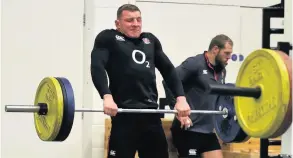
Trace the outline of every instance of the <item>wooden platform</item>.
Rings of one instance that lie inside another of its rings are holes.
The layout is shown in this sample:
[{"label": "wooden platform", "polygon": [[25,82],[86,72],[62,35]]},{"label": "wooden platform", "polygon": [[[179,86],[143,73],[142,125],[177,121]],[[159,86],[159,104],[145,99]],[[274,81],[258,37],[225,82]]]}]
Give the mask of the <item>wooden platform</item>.
[{"label": "wooden platform", "polygon": [[[224,158],[258,158],[260,157],[259,153],[260,143],[260,139],[254,138],[250,138],[249,140],[243,143],[237,143],[225,144],[221,143],[222,148],[223,150]],[[167,137],[169,148],[170,158],[175,158],[176,156],[176,150],[171,142],[171,138],[170,129],[172,122],[172,120],[166,119],[162,119],[164,130]],[[109,119],[105,119],[105,141],[104,146],[105,152],[104,157],[106,158],[107,156],[108,140],[110,135],[111,125],[111,120]],[[279,146],[270,146],[269,149],[269,155],[277,155],[280,153],[281,147]],[[280,138],[275,139],[280,141]],[[138,158],[137,154],[135,158]]]}]

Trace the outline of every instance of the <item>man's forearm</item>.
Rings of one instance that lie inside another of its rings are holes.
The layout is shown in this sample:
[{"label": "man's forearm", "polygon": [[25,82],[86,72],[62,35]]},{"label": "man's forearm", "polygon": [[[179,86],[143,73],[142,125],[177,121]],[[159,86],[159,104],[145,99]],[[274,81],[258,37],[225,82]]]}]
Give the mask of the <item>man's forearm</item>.
[{"label": "man's forearm", "polygon": [[99,66],[95,65],[97,66],[92,65],[94,66],[91,66],[91,74],[93,83],[95,87],[99,93],[99,94],[102,100],[103,99],[106,97],[104,96],[109,97],[110,94],[112,97],[111,92],[108,86],[108,84],[107,75],[104,69]]},{"label": "man's forearm", "polygon": [[166,98],[169,103],[170,108],[173,109],[174,109],[176,102],[182,102],[186,101],[186,99],[185,95],[181,81],[176,74],[177,74],[175,69],[174,68],[173,73],[175,72],[175,75],[166,75],[164,79],[164,81],[162,81],[162,83],[164,87],[166,95]]},{"label": "man's forearm", "polygon": [[164,77],[166,84],[169,88],[176,99],[177,98],[182,99],[182,97],[186,98],[183,96],[185,96],[182,84],[178,76],[177,75],[175,68],[172,68],[172,69],[168,71],[168,72]]}]

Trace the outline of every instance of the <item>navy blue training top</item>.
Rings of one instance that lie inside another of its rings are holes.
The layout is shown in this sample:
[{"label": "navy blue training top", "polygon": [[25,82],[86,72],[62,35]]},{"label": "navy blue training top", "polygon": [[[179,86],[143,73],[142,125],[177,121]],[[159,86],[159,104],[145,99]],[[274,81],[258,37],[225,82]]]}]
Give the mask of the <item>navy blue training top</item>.
[{"label": "navy blue training top", "polygon": [[[179,65],[176,69],[178,75],[184,87],[185,95],[190,106],[191,110],[216,110],[215,107],[217,95],[212,95],[207,93],[209,90],[209,84],[225,84],[226,70],[221,66],[213,66],[208,60],[206,56],[207,51],[203,53],[188,58]],[[203,133],[213,133],[214,125],[213,119],[213,115],[199,114],[191,114],[190,117],[194,125],[187,130]],[[173,123],[172,128],[180,128],[180,123],[175,116]],[[163,84],[167,94],[168,92],[168,86],[165,85],[163,80]],[[172,109],[174,105],[174,102],[170,104]],[[170,91],[169,96],[170,94],[172,98],[172,94]]]}]

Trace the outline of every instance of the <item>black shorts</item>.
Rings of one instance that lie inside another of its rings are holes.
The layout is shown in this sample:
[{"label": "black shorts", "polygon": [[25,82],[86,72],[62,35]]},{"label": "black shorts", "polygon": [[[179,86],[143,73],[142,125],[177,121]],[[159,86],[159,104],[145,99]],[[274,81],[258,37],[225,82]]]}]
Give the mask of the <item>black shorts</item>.
[{"label": "black shorts", "polygon": [[113,117],[112,118],[112,126],[109,141],[108,158],[134,158],[136,152],[137,150],[140,158],[168,158],[168,146],[165,134],[163,129],[162,124],[160,117],[160,114],[140,114],[120,113]]},{"label": "black shorts", "polygon": [[174,145],[177,149],[179,157],[190,158],[200,157],[202,153],[215,150],[220,150],[221,148],[217,137],[215,133],[208,134],[189,131],[179,129],[175,128],[177,129],[171,129],[172,137]]}]

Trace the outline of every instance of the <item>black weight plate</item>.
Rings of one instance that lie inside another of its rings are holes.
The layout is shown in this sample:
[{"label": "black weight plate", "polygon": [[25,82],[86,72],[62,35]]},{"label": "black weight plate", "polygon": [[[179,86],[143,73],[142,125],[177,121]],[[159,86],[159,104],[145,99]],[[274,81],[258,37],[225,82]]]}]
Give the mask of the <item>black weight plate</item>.
[{"label": "black weight plate", "polygon": [[[238,123],[236,116],[234,105],[234,98],[233,96],[229,96],[219,95],[217,99],[216,106],[216,110],[224,111],[226,110],[228,111],[228,115],[215,115],[214,118],[214,123],[217,136],[225,143],[238,143],[247,141],[250,137],[244,132]],[[225,84],[228,86],[236,86],[233,84]]]},{"label": "black weight plate", "polygon": [[66,140],[70,133],[73,125],[75,110],[75,102],[73,89],[70,82],[66,78],[60,77],[54,77],[57,79],[61,86],[63,95],[64,103],[64,110],[62,124],[59,132],[57,136],[54,141],[62,141]]}]

